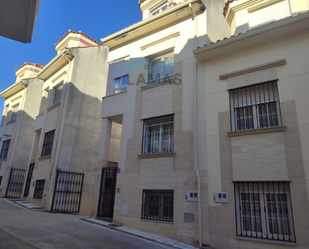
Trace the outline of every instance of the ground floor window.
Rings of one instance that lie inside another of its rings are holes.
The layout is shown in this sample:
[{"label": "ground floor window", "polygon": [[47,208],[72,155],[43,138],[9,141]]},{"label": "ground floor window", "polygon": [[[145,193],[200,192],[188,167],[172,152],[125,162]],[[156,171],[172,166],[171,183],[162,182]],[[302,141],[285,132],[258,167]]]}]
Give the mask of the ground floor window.
[{"label": "ground floor window", "polygon": [[44,190],[45,182],[45,180],[37,180],[36,183],[34,194],[33,198],[36,199],[42,199]]},{"label": "ground floor window", "polygon": [[165,221],[172,222],[173,220],[173,209],[174,195],[174,191],[172,190],[145,190],[143,191],[142,214],[142,219],[155,220]]},{"label": "ground floor window", "polygon": [[237,236],[249,237],[283,241],[292,242],[296,242],[293,220],[291,198],[290,193],[289,182],[234,182],[236,215]]}]

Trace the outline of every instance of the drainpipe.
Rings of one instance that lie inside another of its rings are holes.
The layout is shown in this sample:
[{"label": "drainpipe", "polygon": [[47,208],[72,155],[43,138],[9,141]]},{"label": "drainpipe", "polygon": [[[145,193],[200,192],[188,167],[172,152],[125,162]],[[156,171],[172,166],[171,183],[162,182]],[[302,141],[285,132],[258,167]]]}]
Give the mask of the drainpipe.
[{"label": "drainpipe", "polygon": [[[201,185],[201,180],[200,173],[198,165],[198,110],[197,112],[198,106],[198,72],[197,67],[198,69],[198,63],[196,59],[195,80],[194,102],[194,165],[196,173],[197,181],[198,203],[198,227],[199,243],[199,247],[202,248],[202,204]],[[198,45],[197,38],[197,19],[196,14],[193,8],[191,2],[189,5],[192,13],[192,20],[195,20],[195,47],[196,49]]]},{"label": "drainpipe", "polygon": [[[57,151],[58,143],[60,135],[60,131],[61,123],[65,122],[62,119],[62,114],[64,108],[64,100],[63,102],[61,105],[61,111],[59,112],[60,118],[59,126],[58,129],[59,129],[57,138],[55,146],[55,150],[54,155],[52,159],[51,167],[50,172],[50,178],[51,180],[52,172],[54,165],[55,160]],[[69,65],[68,71],[65,82],[63,83],[67,83],[68,82],[71,68],[71,60],[70,60],[65,56],[69,53],[66,51],[62,54],[61,59],[62,57],[64,58],[68,61]],[[64,99],[65,101],[65,96],[67,88],[64,89],[62,96],[64,97]]]}]

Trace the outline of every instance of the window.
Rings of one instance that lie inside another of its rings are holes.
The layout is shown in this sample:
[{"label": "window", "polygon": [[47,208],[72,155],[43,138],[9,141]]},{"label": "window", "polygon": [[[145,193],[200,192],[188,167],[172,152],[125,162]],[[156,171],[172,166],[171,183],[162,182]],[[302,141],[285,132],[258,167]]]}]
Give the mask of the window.
[{"label": "window", "polygon": [[12,109],[11,120],[15,120],[17,116],[19,105],[16,105],[12,107]]},{"label": "window", "polygon": [[163,3],[164,4],[162,4],[158,7],[155,8],[150,11],[150,16],[153,16],[158,14],[168,9],[168,4],[165,0]]},{"label": "window", "polygon": [[[48,89],[45,89],[43,92],[43,94],[41,100],[41,104],[39,114],[45,113],[44,112],[45,110],[47,105],[48,91]],[[60,97],[61,99],[61,96]]]},{"label": "window", "polygon": [[11,140],[10,139],[8,140],[3,141],[2,149],[1,150],[0,159],[4,159],[7,158],[8,153]]},{"label": "window", "polygon": [[144,120],[144,126],[143,145],[143,149],[142,153],[145,154],[162,153],[173,152],[174,126],[174,115],[167,116],[155,118]]},{"label": "window", "polygon": [[1,188],[2,180],[2,176],[0,176],[0,186]]},{"label": "window", "polygon": [[173,209],[174,195],[174,191],[172,190],[145,190],[143,191],[142,214],[142,219],[155,220],[165,221],[172,222],[173,220]]},{"label": "window", "polygon": [[54,104],[60,101],[61,99],[62,92],[63,86],[62,84],[61,86],[60,86],[56,88],[55,89],[53,104]]},{"label": "window", "polygon": [[292,242],[296,242],[294,229],[290,191],[288,182],[234,182],[235,198],[235,202],[237,222],[237,236],[249,237]]},{"label": "window", "polygon": [[35,199],[42,199],[44,190],[45,182],[45,180],[37,180],[36,183],[35,189],[33,197]]},{"label": "window", "polygon": [[279,97],[277,85],[277,82],[272,82],[270,83],[265,83],[232,90],[230,92],[231,121],[232,131],[253,129],[260,128],[277,126],[281,125],[281,117],[280,110]]},{"label": "window", "polygon": [[121,93],[127,91],[128,75],[124,76],[114,79],[113,90],[113,94]]},{"label": "window", "polygon": [[168,79],[166,80],[173,78],[174,66],[174,53],[171,53],[153,58],[148,60],[148,77],[147,79],[148,83],[154,83],[159,81],[163,79]]},{"label": "window", "polygon": [[45,133],[45,135],[42,151],[41,155],[42,157],[45,156],[51,155],[53,142],[55,130],[51,131],[47,133]]}]

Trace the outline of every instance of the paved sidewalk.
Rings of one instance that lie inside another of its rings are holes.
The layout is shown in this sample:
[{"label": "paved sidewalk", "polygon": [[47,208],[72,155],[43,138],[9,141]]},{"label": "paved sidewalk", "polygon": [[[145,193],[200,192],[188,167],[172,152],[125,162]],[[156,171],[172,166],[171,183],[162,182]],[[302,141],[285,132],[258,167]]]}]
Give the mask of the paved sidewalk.
[{"label": "paved sidewalk", "polygon": [[83,218],[83,220],[88,222],[107,227],[120,231],[133,235],[144,238],[171,246],[178,249],[198,249],[198,248],[181,242],[157,235],[144,232],[131,228],[123,226],[121,226],[111,223],[103,221],[93,218]]},{"label": "paved sidewalk", "polygon": [[30,210],[39,211],[46,211],[45,209],[39,206],[33,204],[22,199],[10,199],[10,201],[15,202],[17,204]]}]

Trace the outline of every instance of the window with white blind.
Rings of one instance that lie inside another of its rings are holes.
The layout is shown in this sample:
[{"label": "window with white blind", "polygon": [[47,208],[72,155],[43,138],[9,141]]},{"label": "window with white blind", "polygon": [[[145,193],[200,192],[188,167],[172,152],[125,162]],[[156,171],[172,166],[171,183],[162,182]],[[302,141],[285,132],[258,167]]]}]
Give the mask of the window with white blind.
[{"label": "window with white blind", "polygon": [[113,77],[112,90],[112,94],[116,94],[124,92],[128,91],[127,90],[128,81],[129,77],[127,67],[128,69],[129,64],[127,59],[113,63]]},{"label": "window with white blind", "polygon": [[296,242],[292,212],[291,194],[290,193],[289,182],[234,182],[237,231],[237,236],[257,238],[289,242]]},{"label": "window with white blind", "polygon": [[276,21],[289,16],[291,15],[290,5],[289,0],[280,0],[282,1],[277,1],[274,3],[270,5],[251,11],[249,9],[249,24],[251,28],[252,28],[274,21]]},{"label": "window with white blind", "polygon": [[54,104],[58,102],[60,102],[62,94],[63,86],[63,84],[62,84],[56,88],[55,89],[54,97],[53,101],[53,105]]},{"label": "window with white blind", "polygon": [[155,118],[148,119],[144,121],[144,126],[143,143],[142,154],[166,153],[174,151],[174,114],[166,116]]},{"label": "window with white blind", "polygon": [[168,1],[164,1],[164,2],[154,8],[150,10],[150,16],[153,16],[159,14],[164,11],[168,9],[169,3],[168,5]]},{"label": "window with white blind", "polygon": [[16,105],[12,107],[11,120],[15,120],[16,119],[19,107],[19,105]]},{"label": "window with white blind", "polygon": [[277,82],[269,82],[265,83],[251,86],[230,90],[230,98],[231,120],[231,125],[232,131],[244,130],[277,126],[282,125],[281,118],[279,98]]},{"label": "window with white blind", "polygon": [[173,52],[166,54],[148,59],[148,69],[147,82],[152,84],[164,80],[172,79],[173,78],[174,68],[174,53]]}]

